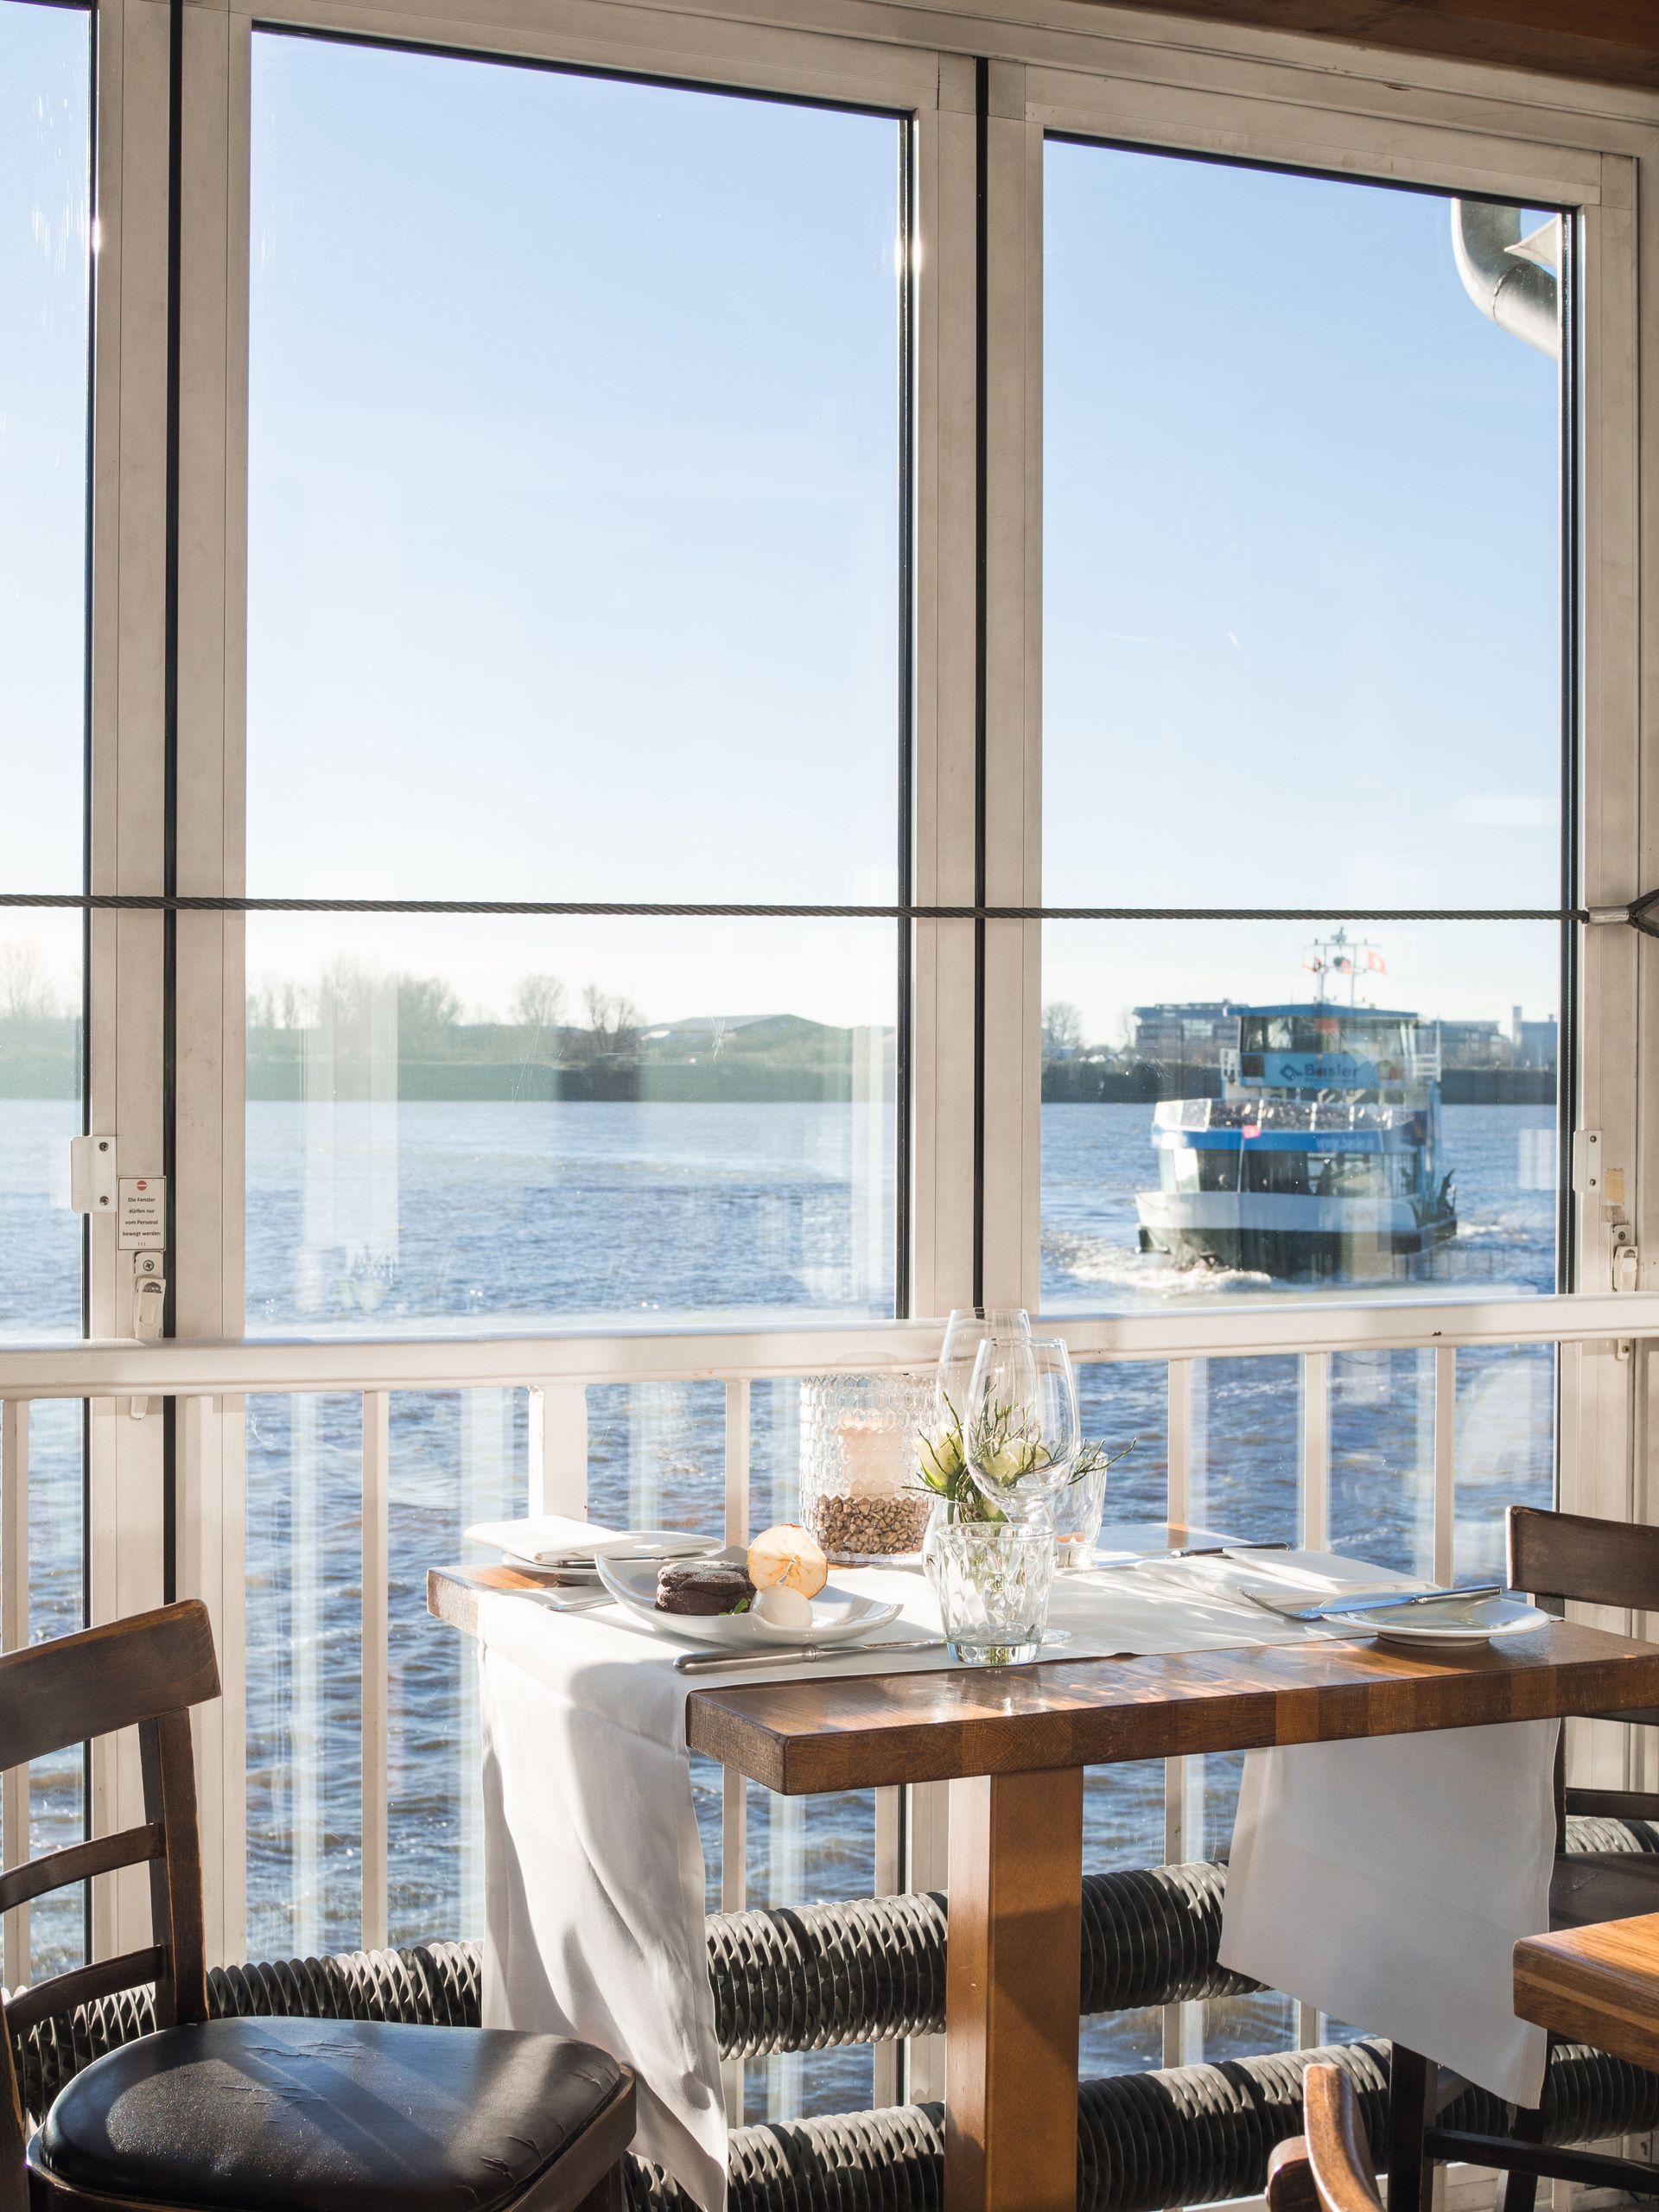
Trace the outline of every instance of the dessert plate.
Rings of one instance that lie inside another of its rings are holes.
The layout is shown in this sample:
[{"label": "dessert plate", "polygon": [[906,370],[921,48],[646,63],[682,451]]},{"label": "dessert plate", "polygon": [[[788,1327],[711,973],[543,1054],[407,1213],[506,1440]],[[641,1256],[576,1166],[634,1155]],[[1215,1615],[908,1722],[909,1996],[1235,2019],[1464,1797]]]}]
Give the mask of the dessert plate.
[{"label": "dessert plate", "polygon": [[1380,1600],[1372,1606],[1345,1608],[1340,1617],[1331,1616],[1324,1624],[1376,1636],[1380,1641],[1420,1649],[1473,1645],[1531,1633],[1548,1624],[1549,1615],[1521,1599],[1506,1596],[1483,1596],[1459,1602],[1437,1602],[1430,1605],[1405,1606]]},{"label": "dessert plate", "polygon": [[[830,1581],[811,1601],[811,1622],[796,1630],[777,1626],[752,1613],[697,1615],[664,1612],[655,1605],[658,1561],[615,1558],[601,1553],[594,1562],[601,1580],[624,1609],[668,1638],[727,1649],[764,1649],[841,1643],[853,1645],[896,1619],[902,1609],[895,1603],[879,1603]],[[747,1548],[732,1546],[709,1552],[709,1558],[741,1566],[747,1563]]]}]

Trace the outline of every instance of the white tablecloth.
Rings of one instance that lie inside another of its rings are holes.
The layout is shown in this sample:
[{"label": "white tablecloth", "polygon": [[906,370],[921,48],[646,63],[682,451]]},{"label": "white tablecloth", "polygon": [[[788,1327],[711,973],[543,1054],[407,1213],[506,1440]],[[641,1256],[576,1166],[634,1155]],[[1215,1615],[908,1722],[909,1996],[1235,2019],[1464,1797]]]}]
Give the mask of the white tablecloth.
[{"label": "white tablecloth", "polygon": [[1554,1840],[1554,1759],[1559,1721],[1548,1720],[1287,1748],[1249,1754],[1239,1796],[1224,1902],[1220,1962],[1354,2025],[1425,2055],[1510,2102],[1537,2103],[1546,2066],[1546,2032],[1514,2017],[1510,1958],[1517,1939],[1546,1930]]},{"label": "white tablecloth", "polygon": [[[531,1596],[481,1593],[478,1624],[483,1717],[486,1923],[483,1971],[484,2024],[569,2032],[599,2044],[636,2069],[639,2091],[637,2150],[663,2164],[707,2212],[724,2212],[726,2136],[704,1933],[704,1873],[684,1738],[684,1701],[695,1687],[757,1679],[754,1673],[687,1677],[672,1669],[677,1646],[613,1608],[557,1615]],[[1050,1627],[1071,1637],[1057,1659],[1303,1642],[1331,1632],[1280,1623],[1233,1594],[1243,1580],[1319,1591],[1404,1581],[1350,1560],[1306,1554],[1249,1554],[1164,1569],[1112,1570],[1057,1578]],[[913,1570],[868,1570],[843,1579],[906,1608],[881,1640],[937,1635],[938,1616],[926,1580]],[[1447,1804],[1439,1783],[1420,1789],[1412,1758],[1442,1738],[1408,1738],[1382,1796],[1403,1788],[1417,1808],[1422,1849],[1433,1849]],[[891,1649],[779,1671],[776,1676],[938,1669],[955,1663],[937,1649],[904,1662]],[[1356,1805],[1377,1800],[1370,1744],[1354,1746]],[[1531,1772],[1540,1756],[1529,1746],[1519,1764]],[[1457,2053],[1430,2048],[1430,2055],[1456,2065]],[[1341,1997],[1328,2008],[1352,2018]]]}]

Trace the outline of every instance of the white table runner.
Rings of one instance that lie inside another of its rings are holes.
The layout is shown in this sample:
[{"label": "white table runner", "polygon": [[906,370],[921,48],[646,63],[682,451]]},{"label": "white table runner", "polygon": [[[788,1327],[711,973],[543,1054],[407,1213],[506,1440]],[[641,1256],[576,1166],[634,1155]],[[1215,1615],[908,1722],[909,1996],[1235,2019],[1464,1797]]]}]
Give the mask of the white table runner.
[{"label": "white table runner", "polygon": [[[727,2143],[704,1930],[704,1873],[685,1745],[684,1703],[693,1688],[760,1680],[755,1670],[685,1677],[672,1669],[679,1646],[613,1608],[561,1615],[530,1595],[482,1592],[478,1614],[483,1730],[486,1925],[483,1966],[484,2024],[550,2030],[592,2039],[632,2066],[639,2078],[638,2152],[661,2163],[707,2212],[725,2212]],[[1281,1623],[1235,1594],[1241,1582],[1319,1592],[1402,1586],[1410,1580],[1330,1554],[1243,1552],[1236,1558],[1057,1577],[1049,1626],[1070,1637],[1056,1660],[1317,1641],[1335,1632]],[[939,1633],[931,1587],[916,1570],[841,1572],[868,1594],[900,1602],[903,1617],[879,1634],[885,1649],[775,1671],[763,1679],[950,1669],[956,1663],[937,1649],[905,1660],[892,1645]],[[1427,1838],[1440,1816],[1440,1796],[1418,1789],[1404,1775]],[[1360,1769],[1361,1799],[1376,1795]]]}]

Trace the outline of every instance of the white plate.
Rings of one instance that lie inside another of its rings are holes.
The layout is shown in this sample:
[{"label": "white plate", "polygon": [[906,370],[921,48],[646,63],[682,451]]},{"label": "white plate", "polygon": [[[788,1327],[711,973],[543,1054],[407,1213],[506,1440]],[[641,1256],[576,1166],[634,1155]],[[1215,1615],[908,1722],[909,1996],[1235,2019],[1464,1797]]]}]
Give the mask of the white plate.
[{"label": "white plate", "polygon": [[1436,1603],[1431,1605],[1405,1606],[1381,1602],[1370,1608],[1345,1611],[1339,1621],[1328,1618],[1325,1625],[1349,1627],[1386,1642],[1424,1649],[1440,1646],[1470,1646],[1530,1633],[1548,1624],[1549,1616],[1522,1600],[1506,1597],[1491,1597],[1459,1603]]},{"label": "white plate", "polygon": [[[656,1607],[657,1562],[601,1556],[596,1562],[600,1579],[626,1610],[668,1637],[726,1649],[749,1649],[858,1642],[899,1617],[900,1605],[875,1602],[830,1580],[811,1602],[811,1624],[798,1630],[775,1626],[753,1613],[709,1615],[671,1614]],[[712,1552],[709,1556],[741,1566],[747,1562],[746,1547],[734,1546]]]}]

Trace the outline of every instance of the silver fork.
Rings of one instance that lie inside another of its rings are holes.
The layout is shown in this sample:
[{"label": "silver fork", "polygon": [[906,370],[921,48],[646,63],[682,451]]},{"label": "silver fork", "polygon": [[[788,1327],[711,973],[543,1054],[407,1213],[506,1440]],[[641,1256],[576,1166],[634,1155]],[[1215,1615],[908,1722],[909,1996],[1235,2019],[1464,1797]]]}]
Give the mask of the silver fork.
[{"label": "silver fork", "polygon": [[1394,1610],[1503,1595],[1506,1586],[1493,1584],[1412,1592],[1384,1590],[1344,1597],[1338,1597],[1293,1610],[1275,1604],[1259,1592],[1243,1587],[1236,1593],[1280,1619],[1294,1623],[1308,1624],[1386,1607]]}]

